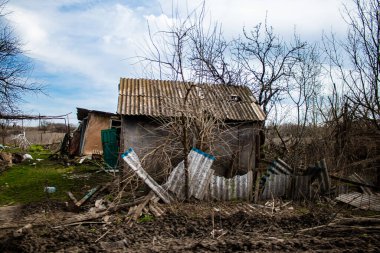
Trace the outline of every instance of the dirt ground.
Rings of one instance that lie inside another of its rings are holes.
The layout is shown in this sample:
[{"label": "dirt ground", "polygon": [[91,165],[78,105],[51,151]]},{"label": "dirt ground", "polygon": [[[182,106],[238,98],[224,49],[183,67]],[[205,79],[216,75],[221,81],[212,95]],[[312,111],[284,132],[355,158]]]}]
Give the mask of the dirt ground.
[{"label": "dirt ground", "polygon": [[[8,230],[1,229],[0,238],[0,252],[241,252],[245,251],[260,252],[380,252],[380,231],[377,227],[369,226],[322,226],[339,217],[352,217],[358,214],[348,211],[334,215],[337,211],[324,209],[315,209],[311,210],[300,207],[287,207],[280,211],[273,212],[269,209],[261,209],[245,203],[233,203],[213,205],[207,204],[194,203],[174,206],[162,206],[165,210],[165,214],[158,218],[147,215],[137,222],[129,223],[125,213],[120,212],[101,218],[77,224],[61,225],[65,217],[69,217],[76,214],[63,211],[59,206],[55,205],[47,210],[23,208],[20,213],[24,216],[14,222],[20,222],[22,218],[32,224],[44,216],[46,221],[26,230],[20,235],[15,235],[14,231],[20,227]],[[321,226],[322,227],[306,231],[301,229]]]}]

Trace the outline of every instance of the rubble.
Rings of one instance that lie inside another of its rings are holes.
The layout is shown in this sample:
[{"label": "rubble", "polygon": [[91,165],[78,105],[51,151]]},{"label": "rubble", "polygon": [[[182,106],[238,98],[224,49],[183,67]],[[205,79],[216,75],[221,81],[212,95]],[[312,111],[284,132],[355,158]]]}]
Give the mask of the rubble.
[{"label": "rubble", "polygon": [[335,199],[339,201],[350,205],[361,209],[367,210],[380,211],[380,195],[379,193],[373,194],[362,193],[356,192],[350,192],[352,193],[342,194],[335,198]]},{"label": "rubble", "polygon": [[78,207],[79,207],[94,195],[95,193],[99,188],[100,187],[95,187],[93,188],[81,199],[74,204]]},{"label": "rubble", "polygon": [[0,173],[10,167],[12,167],[13,163],[12,158],[12,154],[7,152],[2,152],[1,150],[0,155]]}]

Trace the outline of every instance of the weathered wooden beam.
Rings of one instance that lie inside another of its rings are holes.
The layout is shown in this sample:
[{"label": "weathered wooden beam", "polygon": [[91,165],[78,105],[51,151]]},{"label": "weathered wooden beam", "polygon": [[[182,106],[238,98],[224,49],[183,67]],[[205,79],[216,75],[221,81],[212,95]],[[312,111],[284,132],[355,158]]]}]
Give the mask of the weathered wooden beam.
[{"label": "weathered wooden beam", "polygon": [[378,190],[380,190],[380,187],[376,186],[363,183],[356,182],[351,180],[347,179],[332,175],[329,176],[332,178],[332,179],[346,183],[347,183],[357,186],[366,187]]}]

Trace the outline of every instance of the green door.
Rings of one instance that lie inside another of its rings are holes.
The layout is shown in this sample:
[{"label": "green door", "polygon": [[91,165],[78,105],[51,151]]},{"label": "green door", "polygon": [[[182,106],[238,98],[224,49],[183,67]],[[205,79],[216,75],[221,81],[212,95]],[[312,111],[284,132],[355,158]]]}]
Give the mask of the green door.
[{"label": "green door", "polygon": [[118,140],[117,129],[113,128],[109,129],[103,130],[101,130],[101,137],[103,149],[103,154],[105,162],[109,167],[114,169],[116,167],[118,160],[118,153],[119,149],[118,144]]}]

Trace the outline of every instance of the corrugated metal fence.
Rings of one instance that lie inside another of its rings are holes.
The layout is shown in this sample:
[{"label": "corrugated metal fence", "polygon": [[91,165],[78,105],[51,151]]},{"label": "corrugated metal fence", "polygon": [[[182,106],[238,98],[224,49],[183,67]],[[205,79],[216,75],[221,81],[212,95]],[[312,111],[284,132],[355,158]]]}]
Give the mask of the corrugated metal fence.
[{"label": "corrugated metal fence", "polygon": [[210,188],[210,198],[214,200],[224,201],[235,200],[251,200],[252,196],[253,182],[253,172],[249,171],[247,174],[227,179],[227,178],[217,176],[213,176],[211,181]]}]

